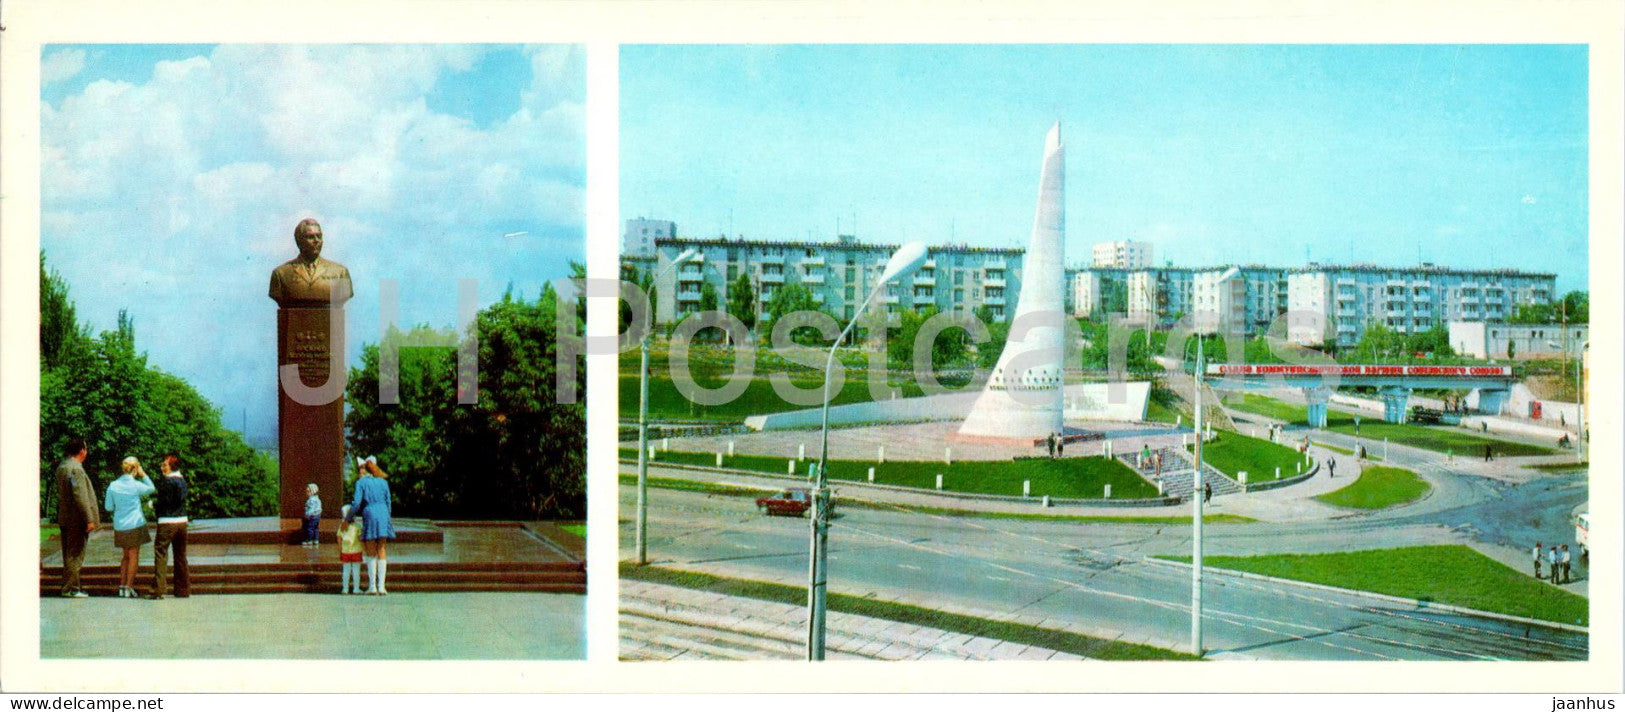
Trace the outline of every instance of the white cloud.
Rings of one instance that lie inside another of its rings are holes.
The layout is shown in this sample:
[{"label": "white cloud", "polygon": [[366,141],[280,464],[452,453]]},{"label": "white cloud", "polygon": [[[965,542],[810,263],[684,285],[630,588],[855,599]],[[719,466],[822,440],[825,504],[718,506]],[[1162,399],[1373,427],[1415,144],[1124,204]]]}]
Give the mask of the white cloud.
[{"label": "white cloud", "polygon": [[86,55],[83,49],[62,49],[50,53],[43,57],[41,65],[41,81],[42,85],[65,80],[78,75],[84,68]]},{"label": "white cloud", "polygon": [[1537,203],[1537,199],[1534,195],[1526,194],[1521,199],[1522,204],[1529,205],[1533,205]]}]

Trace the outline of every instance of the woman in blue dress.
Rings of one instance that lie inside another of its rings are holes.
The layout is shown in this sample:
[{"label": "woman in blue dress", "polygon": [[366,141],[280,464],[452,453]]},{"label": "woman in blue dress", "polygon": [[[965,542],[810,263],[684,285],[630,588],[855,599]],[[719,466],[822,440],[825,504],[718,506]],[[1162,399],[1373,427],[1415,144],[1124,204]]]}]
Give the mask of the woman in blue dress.
[{"label": "woman in blue dress", "polygon": [[396,537],[391,520],[391,496],[387,481],[387,474],[377,466],[376,457],[359,462],[361,473],[355,484],[355,495],[345,524],[359,516],[362,520],[363,559],[366,564],[369,581],[369,595],[386,595],[387,558],[386,547],[387,541]]}]

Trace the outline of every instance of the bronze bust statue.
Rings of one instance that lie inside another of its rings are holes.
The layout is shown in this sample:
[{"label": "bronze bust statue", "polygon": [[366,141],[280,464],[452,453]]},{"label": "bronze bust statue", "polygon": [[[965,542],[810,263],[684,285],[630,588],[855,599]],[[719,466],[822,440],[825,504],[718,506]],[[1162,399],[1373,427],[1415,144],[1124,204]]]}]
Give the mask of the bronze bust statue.
[{"label": "bronze bust statue", "polygon": [[294,236],[300,255],[277,267],[272,273],[269,288],[269,297],[284,307],[313,306],[340,306],[353,295],[348,269],[343,265],[320,257],[323,241],[322,228],[316,220],[307,218],[296,226]]}]

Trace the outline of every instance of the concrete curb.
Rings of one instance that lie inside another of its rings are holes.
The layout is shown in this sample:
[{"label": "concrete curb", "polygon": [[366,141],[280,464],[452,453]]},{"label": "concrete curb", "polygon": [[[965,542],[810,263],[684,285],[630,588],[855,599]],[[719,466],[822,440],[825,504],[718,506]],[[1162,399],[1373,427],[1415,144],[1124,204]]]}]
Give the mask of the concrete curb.
[{"label": "concrete curb", "polygon": [[[1369,598],[1386,602],[1409,605],[1419,609],[1433,610],[1535,626],[1589,635],[1589,628],[1575,625],[1498,613],[1371,592],[1332,586],[1214,567],[1204,567],[1204,571],[1244,579],[1291,585],[1310,589]],[[1188,569],[1193,565],[1189,563],[1159,559],[1148,556],[1142,558],[1143,562]]]}]

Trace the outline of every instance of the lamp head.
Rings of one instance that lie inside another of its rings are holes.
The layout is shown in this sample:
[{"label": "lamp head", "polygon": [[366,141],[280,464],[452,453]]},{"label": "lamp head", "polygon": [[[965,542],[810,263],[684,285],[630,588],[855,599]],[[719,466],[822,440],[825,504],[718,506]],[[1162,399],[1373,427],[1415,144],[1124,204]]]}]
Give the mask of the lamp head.
[{"label": "lamp head", "polygon": [[889,259],[880,279],[881,284],[885,284],[919,267],[926,259],[928,250],[924,242],[912,241],[901,246]]},{"label": "lamp head", "polygon": [[698,251],[696,248],[689,248],[680,253],[671,261],[674,263],[682,263],[688,261],[696,255]]}]

